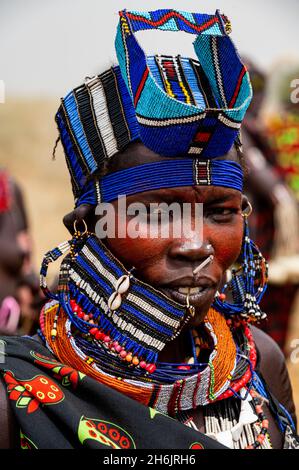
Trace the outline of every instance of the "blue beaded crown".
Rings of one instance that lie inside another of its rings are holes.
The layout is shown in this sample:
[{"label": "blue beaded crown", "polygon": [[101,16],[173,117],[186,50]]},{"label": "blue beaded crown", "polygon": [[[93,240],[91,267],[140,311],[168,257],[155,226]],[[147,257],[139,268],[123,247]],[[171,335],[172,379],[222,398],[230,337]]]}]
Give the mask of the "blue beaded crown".
[{"label": "blue beaded crown", "polygon": [[[80,86],[71,91],[62,101],[56,119],[72,180],[73,191],[78,204],[89,201],[95,203],[101,200],[99,186],[89,181],[89,177],[97,172],[105,161],[123,149],[131,142],[139,140],[154,152],[167,157],[197,158],[208,160],[226,154],[232,146],[238,135],[242,120],[251,101],[252,93],[248,72],[239,57],[233,43],[228,35],[230,24],[226,18],[217,11],[214,15],[199,14],[172,10],[159,10],[151,12],[129,12],[125,10],[121,12],[116,38],[116,49],[119,65],[99,75],[87,80]],[[146,29],[155,29],[186,32],[196,35],[194,46],[198,60],[174,56],[146,56],[136,39],[135,32]]]}]

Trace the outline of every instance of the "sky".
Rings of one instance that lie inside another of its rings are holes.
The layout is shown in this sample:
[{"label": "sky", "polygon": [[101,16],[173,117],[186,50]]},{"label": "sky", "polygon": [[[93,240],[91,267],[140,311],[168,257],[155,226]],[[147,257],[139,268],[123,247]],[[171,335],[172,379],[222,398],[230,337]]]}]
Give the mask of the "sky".
[{"label": "sky", "polygon": [[[81,83],[85,76],[102,72],[116,61],[114,50],[114,39],[119,10],[124,8],[138,10],[170,8],[207,13],[214,13],[217,7],[231,19],[233,31],[231,36],[238,48],[239,52],[256,60],[260,67],[267,71],[280,57],[289,56],[299,60],[299,43],[298,22],[299,0],[170,0],[166,1],[162,0],[112,0],[108,2],[104,0],[0,0],[0,80],[4,81],[7,95],[50,97],[63,96],[70,89]],[[137,36],[147,53],[177,53],[194,56],[191,37],[183,33],[144,31]]]}]

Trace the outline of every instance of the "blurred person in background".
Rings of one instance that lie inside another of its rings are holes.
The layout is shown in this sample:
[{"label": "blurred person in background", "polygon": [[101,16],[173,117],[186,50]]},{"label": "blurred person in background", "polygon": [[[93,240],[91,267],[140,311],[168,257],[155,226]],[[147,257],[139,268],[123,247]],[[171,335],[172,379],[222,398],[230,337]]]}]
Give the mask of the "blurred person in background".
[{"label": "blurred person in background", "polygon": [[28,222],[22,193],[18,185],[5,169],[0,168],[0,332],[8,334],[32,334],[35,330],[37,314],[37,310],[34,306],[34,302],[35,298],[38,294],[38,280],[33,270],[31,258],[32,250],[32,244],[28,229]]},{"label": "blurred person in background", "polygon": [[[262,112],[265,102],[267,87],[267,76],[254,64],[250,60],[245,59],[251,77],[254,95],[243,123],[242,133],[243,141],[243,148],[248,169],[245,190],[253,204],[254,210],[249,222],[251,232],[263,254],[270,263],[270,271],[268,287],[261,304],[264,310],[272,313],[268,320],[262,324],[262,328],[285,350],[285,344],[289,321],[297,291],[298,279],[288,276],[289,271],[286,267],[286,260],[290,261],[298,252],[298,207],[293,187],[288,184],[287,173],[281,170],[279,150],[273,143],[273,131],[270,135],[269,129],[262,117]],[[278,122],[282,122],[284,118],[280,116]]]},{"label": "blurred person in background", "polygon": [[272,75],[269,85],[269,94],[270,106],[265,115],[265,119],[271,147],[276,152],[277,160],[277,167],[279,172],[284,178],[286,182],[296,197],[299,203],[299,64],[287,61],[275,67],[275,71]]}]

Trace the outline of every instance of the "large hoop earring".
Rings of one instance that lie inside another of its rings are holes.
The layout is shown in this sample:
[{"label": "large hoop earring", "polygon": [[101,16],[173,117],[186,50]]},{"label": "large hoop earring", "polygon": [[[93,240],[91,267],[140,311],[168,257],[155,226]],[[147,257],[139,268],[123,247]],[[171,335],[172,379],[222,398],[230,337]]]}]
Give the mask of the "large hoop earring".
[{"label": "large hoop earring", "polygon": [[[84,236],[88,234],[88,228],[86,223],[84,219],[82,219],[79,221],[76,219],[74,222],[73,226],[74,228],[74,233],[77,234],[81,234],[79,235]],[[84,226],[84,232],[82,232],[79,230],[78,230],[77,226],[80,221]]]},{"label": "large hoop earring", "polygon": [[[239,316],[246,320],[250,320],[254,322],[263,320],[267,317],[266,313],[262,312],[259,305],[267,286],[268,276],[268,265],[265,259],[256,245],[250,238],[249,233],[249,229],[248,218],[252,212],[252,206],[249,201],[248,210],[242,213],[244,224],[244,230],[242,247],[241,252],[242,258],[242,262],[240,266],[231,269],[232,278],[224,285],[221,293],[217,293],[214,302],[214,306],[228,318],[235,316]],[[226,291],[230,291],[233,303],[226,301]]]},{"label": "large hoop earring", "polygon": [[251,214],[253,211],[252,205],[251,205],[250,201],[248,201],[248,205],[246,210],[244,211],[242,211],[242,217],[244,218],[248,218]]},{"label": "large hoop earring", "polygon": [[[88,227],[84,219],[79,219],[81,220],[75,220],[73,225],[74,229],[74,232],[73,237],[71,241],[70,252],[70,256],[72,260],[74,260],[77,254],[78,250],[90,235],[90,232],[88,231]],[[84,227],[84,231],[82,233],[82,231],[78,229],[78,223],[82,223]]]}]

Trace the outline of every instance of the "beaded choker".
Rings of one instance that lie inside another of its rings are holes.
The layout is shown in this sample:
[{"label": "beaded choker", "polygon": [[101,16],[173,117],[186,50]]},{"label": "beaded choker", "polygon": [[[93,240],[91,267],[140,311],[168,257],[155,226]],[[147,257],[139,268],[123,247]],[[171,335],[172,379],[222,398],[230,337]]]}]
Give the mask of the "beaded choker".
[{"label": "beaded choker", "polygon": [[[210,309],[204,324],[213,340],[214,346],[206,362],[192,365],[165,363],[157,363],[157,369],[150,374],[147,370],[142,371],[141,364],[136,367],[128,367],[126,356],[119,362],[117,350],[114,343],[99,342],[96,346],[93,336],[84,335],[76,329],[65,311],[60,308],[57,301],[52,301],[46,305],[41,314],[41,331],[48,346],[59,360],[63,363],[71,365],[82,372],[132,398],[161,412],[174,416],[180,411],[194,409],[212,402],[237,395],[239,390],[250,383],[256,360],[256,353],[252,337],[249,329],[245,322],[228,326],[223,316],[214,309]],[[57,336],[53,337],[52,333],[54,324],[56,324]]]}]

